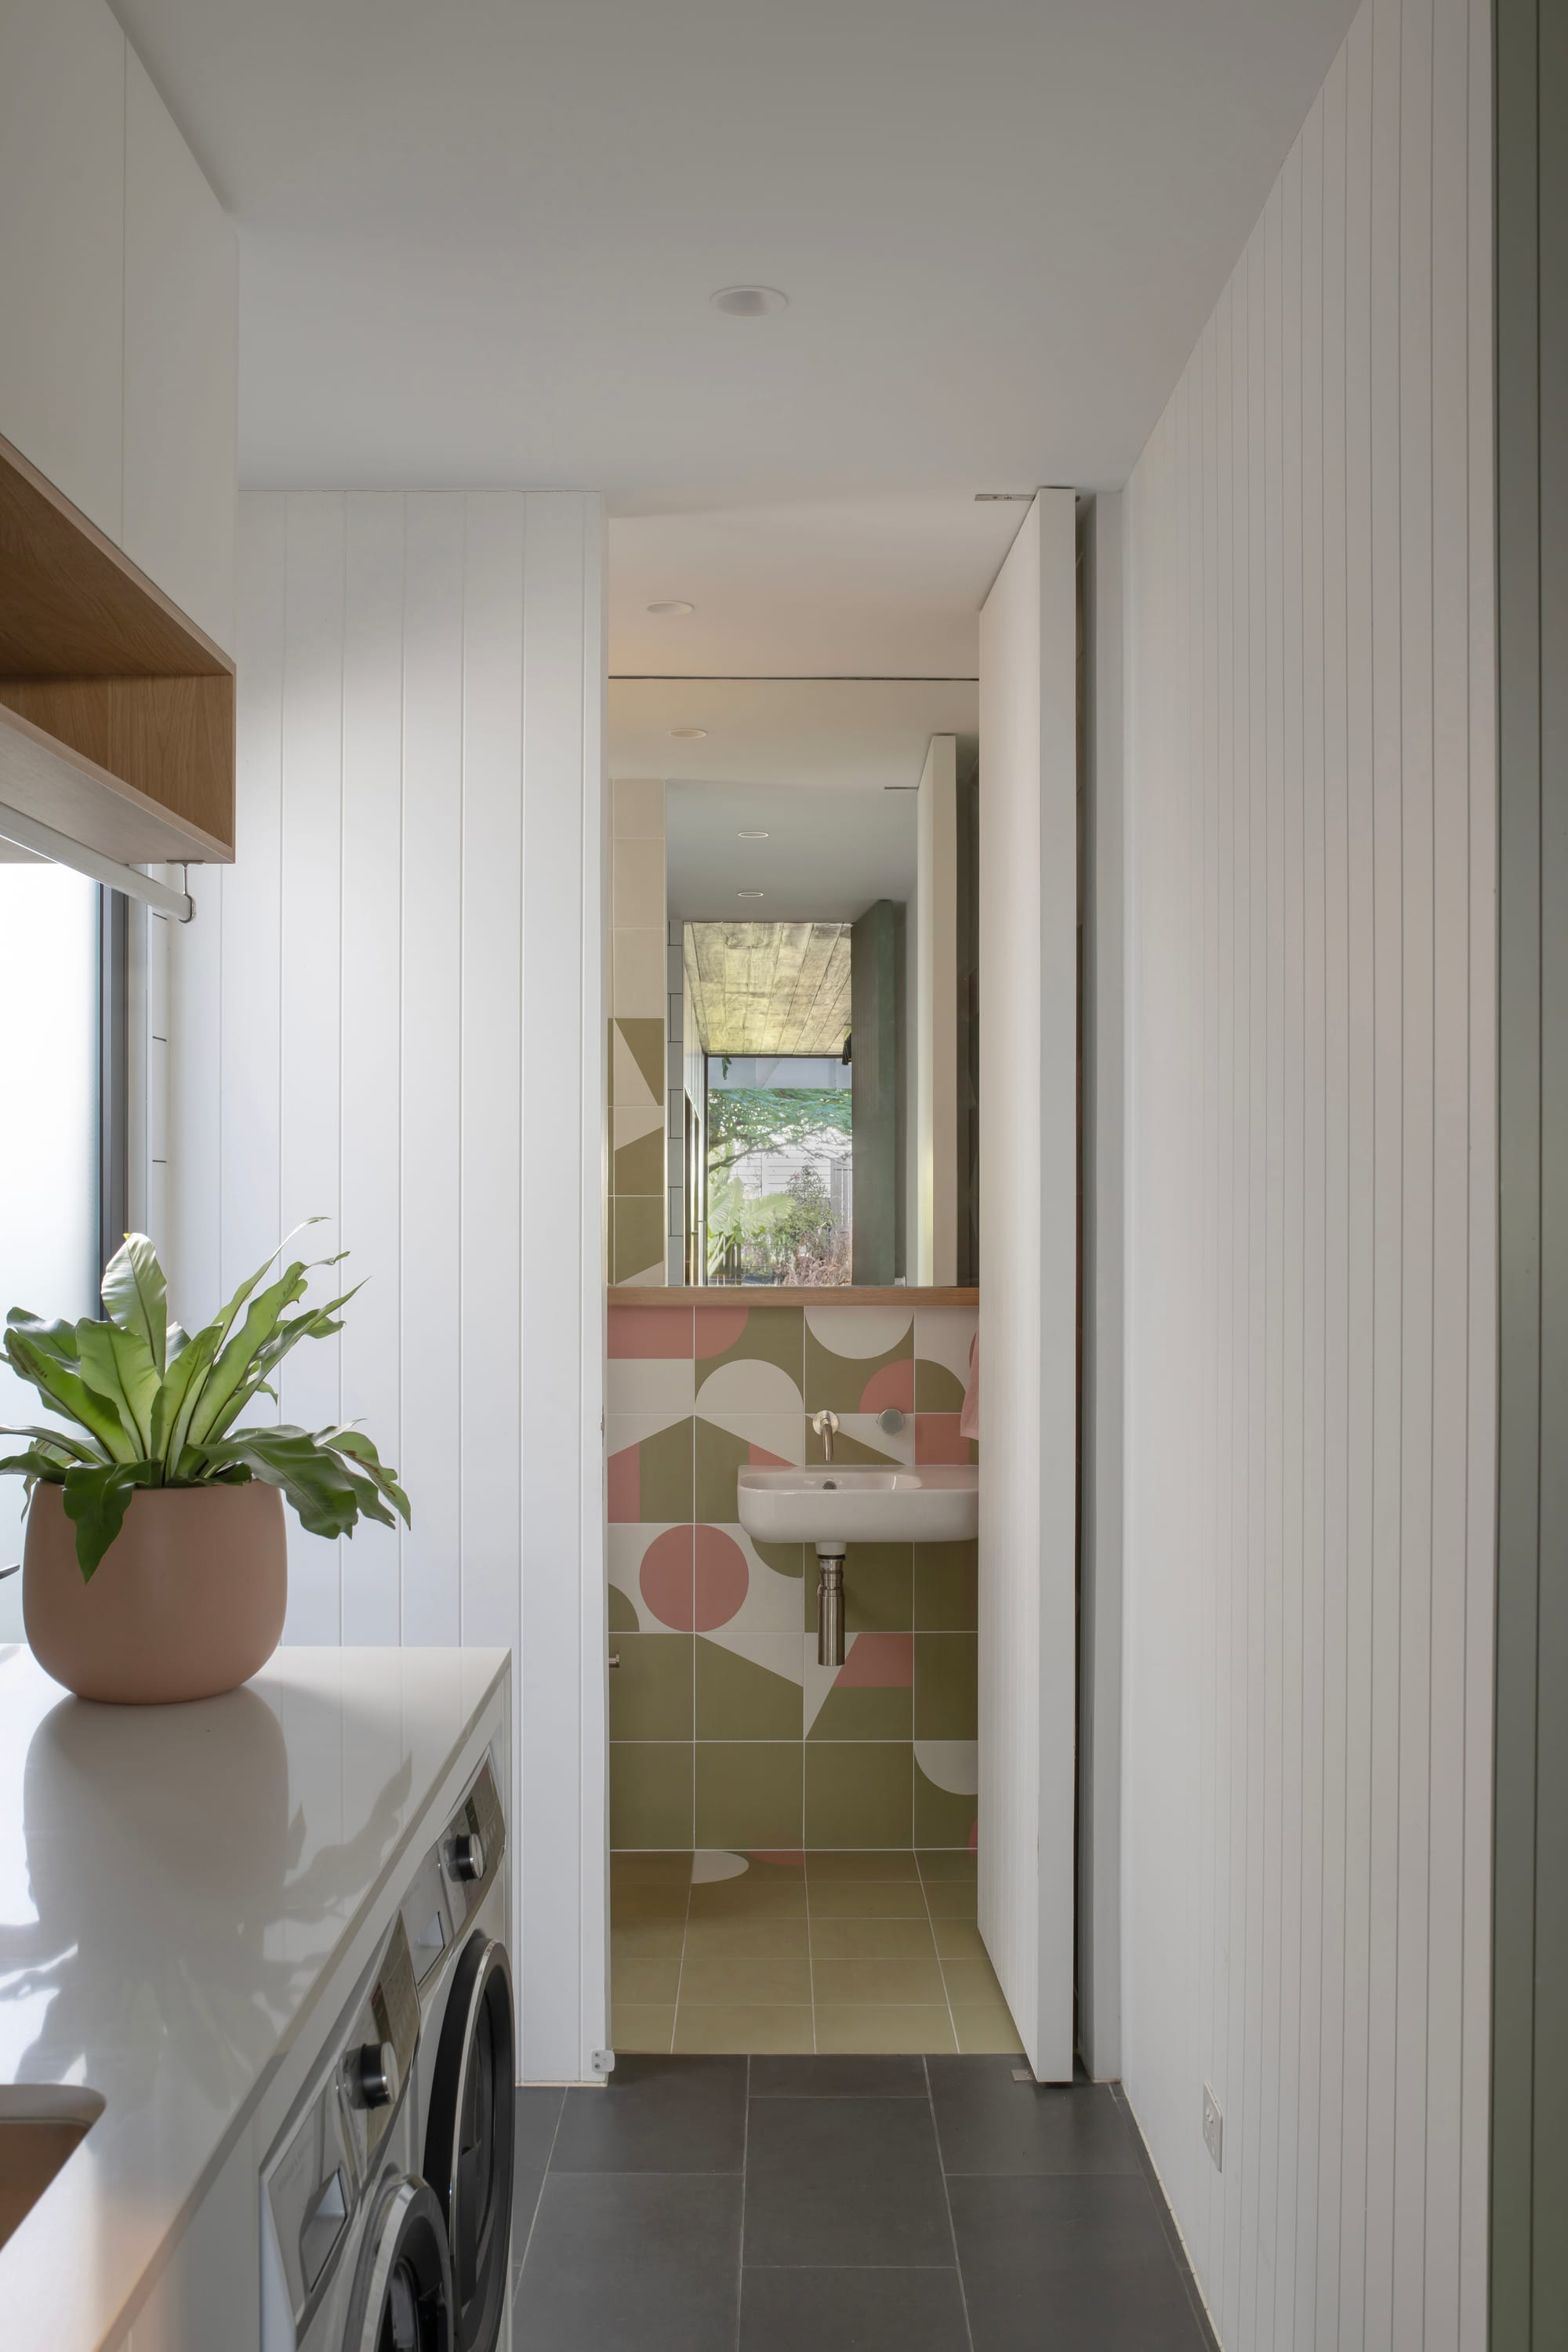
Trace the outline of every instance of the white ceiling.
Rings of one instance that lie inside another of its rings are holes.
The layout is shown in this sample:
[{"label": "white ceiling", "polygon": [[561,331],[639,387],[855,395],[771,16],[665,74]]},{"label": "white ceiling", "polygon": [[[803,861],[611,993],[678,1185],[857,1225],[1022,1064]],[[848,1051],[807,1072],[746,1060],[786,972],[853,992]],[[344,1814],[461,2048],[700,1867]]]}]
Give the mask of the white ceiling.
[{"label": "white ceiling", "polygon": [[[688,783],[670,786],[666,798],[667,905],[671,919],[703,921],[852,922],[879,898],[910,898],[916,880],[916,793],[910,791],[858,793],[755,786]],[[742,829],[768,831],[765,842],[741,840]],[[739,891],[761,888],[763,899],[741,899]]]},{"label": "white ceiling", "polygon": [[[1155,420],[1341,39],[1353,0],[793,0],[788,6],[699,0],[116,0],[128,31],[241,230],[242,476],[248,484],[592,487],[648,530],[616,532],[616,669],[653,659],[637,604],[645,581],[704,605],[688,648],[729,668],[973,669],[973,610],[1008,541],[1007,509],[974,509],[974,490],[1120,484]],[[793,305],[781,318],[737,320],[710,308],[710,291],[738,279],[782,286]],[[787,661],[767,658],[790,564],[816,593],[816,627],[798,614]],[[720,522],[783,509],[818,512],[789,530]]]},{"label": "white ceiling", "polygon": [[[656,678],[610,681],[607,771],[614,777],[660,777],[698,782],[879,792],[888,785],[917,785],[932,733],[973,736],[978,724],[978,689],[970,682],[851,679]],[[696,727],[707,730],[701,740],[679,739],[670,730]]]}]

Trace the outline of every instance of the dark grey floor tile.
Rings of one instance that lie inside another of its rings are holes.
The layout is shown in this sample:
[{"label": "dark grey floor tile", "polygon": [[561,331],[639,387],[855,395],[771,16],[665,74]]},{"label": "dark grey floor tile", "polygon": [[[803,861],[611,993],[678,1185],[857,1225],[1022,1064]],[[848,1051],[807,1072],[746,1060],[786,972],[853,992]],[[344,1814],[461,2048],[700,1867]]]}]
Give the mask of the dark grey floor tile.
[{"label": "dark grey floor tile", "polygon": [[945,2197],[929,2105],[909,2098],[773,2098],[751,2102],[747,2154],[745,2254],[748,2264],[811,2267],[949,2264],[952,2253]]},{"label": "dark grey floor tile", "polygon": [[746,2059],[735,2057],[627,2057],[620,2059],[605,2089],[568,2090],[551,2161],[551,2172],[741,2172],[744,2147]]},{"label": "dark grey floor tile", "polygon": [[561,2089],[521,2088],[514,2093],[514,2143],[512,2261],[521,2264],[562,2110],[564,2093]]},{"label": "dark grey floor tile", "polygon": [[638,2352],[734,2352],[742,2186],[738,2177],[661,2173],[558,2175],[553,2169],[547,2176],[530,2248],[514,2294],[514,2340],[531,2352],[595,2352],[636,2346]]},{"label": "dark grey floor tile", "polygon": [[751,2064],[751,2096],[927,2096],[927,2086],[922,2060],[919,2056],[879,2055],[753,2057]]},{"label": "dark grey floor tile", "polygon": [[996,2175],[1134,2174],[1140,2171],[1138,2153],[1109,2086],[1039,2085],[1013,2080],[1013,2057],[931,2057],[928,2064],[942,2163],[947,2173]]},{"label": "dark grey floor tile", "polygon": [[957,2272],[950,2269],[748,2269],[742,2273],[740,2352],[969,2352],[969,2340]]},{"label": "dark grey floor tile", "polygon": [[1144,2180],[1137,2174],[1121,2177],[951,2178],[948,2185],[974,2352],[1200,2352],[1204,2339]]}]

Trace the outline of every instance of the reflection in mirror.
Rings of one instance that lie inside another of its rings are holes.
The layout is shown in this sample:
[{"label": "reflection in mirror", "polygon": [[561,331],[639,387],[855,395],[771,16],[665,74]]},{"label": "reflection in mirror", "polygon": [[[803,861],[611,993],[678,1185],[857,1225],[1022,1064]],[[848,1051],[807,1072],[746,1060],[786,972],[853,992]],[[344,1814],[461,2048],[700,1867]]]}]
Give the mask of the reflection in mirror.
[{"label": "reflection in mirror", "polygon": [[611,681],[612,863],[611,1264],[616,1284],[944,1285],[976,1282],[976,688],[968,681],[630,679]]}]

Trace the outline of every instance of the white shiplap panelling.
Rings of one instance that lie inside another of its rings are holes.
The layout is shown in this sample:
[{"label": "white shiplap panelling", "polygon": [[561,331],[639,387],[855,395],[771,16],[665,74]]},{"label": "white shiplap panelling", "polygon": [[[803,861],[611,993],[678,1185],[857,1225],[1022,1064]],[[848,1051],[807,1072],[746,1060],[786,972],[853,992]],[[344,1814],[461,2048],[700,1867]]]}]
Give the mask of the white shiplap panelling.
[{"label": "white shiplap panelling", "polygon": [[[1484,2344],[1495,1149],[1489,13],[1482,0],[1367,0],[1127,491],[1129,868],[1124,2073],[1226,2352]],[[1205,2079],[1226,2110],[1225,2171],[1214,2172],[1199,2128]]]},{"label": "white shiplap panelling", "polygon": [[334,1546],[290,1530],[290,1641],[507,1643],[518,1656],[519,1990],[523,2072],[581,2078],[604,2042],[605,1645],[601,1490],[603,982],[601,925],[602,514],[595,498],[565,493],[247,495],[240,503],[238,845],[232,868],[192,869],[197,919],[171,940],[169,1213],[173,1286],[188,1321],[244,1278],[300,1217],[324,1213],[309,1254],[348,1248],[347,1281],[364,1281],[341,1337],[295,1351],[285,1370],[281,1412],[308,1423],[360,1418],[402,1472],[415,1511],[411,1534],[370,1528]]}]

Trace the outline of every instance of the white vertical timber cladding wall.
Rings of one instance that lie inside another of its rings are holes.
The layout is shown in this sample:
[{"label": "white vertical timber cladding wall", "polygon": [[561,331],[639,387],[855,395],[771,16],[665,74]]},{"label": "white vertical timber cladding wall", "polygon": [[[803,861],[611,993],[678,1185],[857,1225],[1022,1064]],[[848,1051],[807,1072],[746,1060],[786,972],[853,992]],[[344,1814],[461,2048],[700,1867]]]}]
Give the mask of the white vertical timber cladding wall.
[{"label": "white vertical timber cladding wall", "polygon": [[[1226,2348],[1484,2345],[1495,1279],[1495,929],[1490,355],[1489,15],[1483,0],[1367,0],[1127,492],[1129,767],[1124,2080]],[[1225,2173],[1211,2168],[1199,2127],[1205,2079],[1226,2111]]]},{"label": "white vertical timber cladding wall", "polygon": [[979,1924],[1032,2065],[1040,2080],[1070,2080],[1073,2067],[1077,1190],[1077,839],[1075,517],[1072,491],[1044,488],[1033,502],[981,614],[980,983],[986,1010],[981,1031],[980,1255],[991,1273],[984,1309],[979,1670]]},{"label": "white vertical timber cladding wall", "polygon": [[302,1217],[326,1216],[298,1245],[312,1255],[350,1249],[343,1282],[363,1281],[342,1334],[289,1358],[279,1408],[287,1420],[360,1419],[402,1473],[414,1507],[411,1533],[367,1526],[342,1545],[290,1531],[289,1641],[507,1644],[516,1654],[516,1872],[521,2069],[530,2077],[584,2078],[605,2039],[605,1658],[602,1486],[604,982],[602,921],[603,519],[596,498],[569,493],[249,494],[240,502],[238,846],[232,868],[192,868],[195,921],[171,927],[169,1213],[172,1283],[187,1320],[233,1288]]}]

